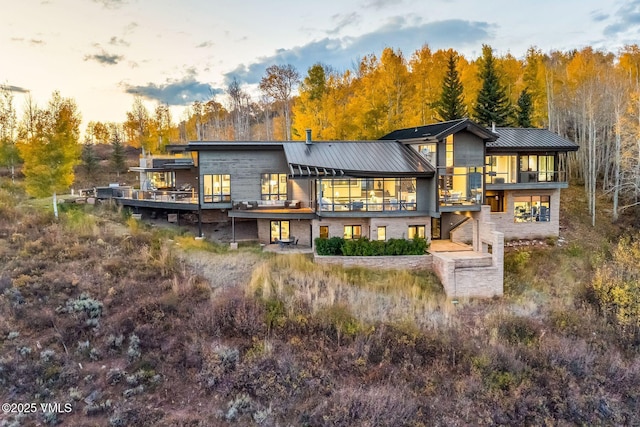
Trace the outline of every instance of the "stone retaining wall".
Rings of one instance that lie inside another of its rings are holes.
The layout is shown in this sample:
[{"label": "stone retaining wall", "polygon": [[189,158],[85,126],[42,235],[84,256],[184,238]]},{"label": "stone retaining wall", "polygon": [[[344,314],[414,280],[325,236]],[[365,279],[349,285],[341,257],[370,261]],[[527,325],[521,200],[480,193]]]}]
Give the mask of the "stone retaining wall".
[{"label": "stone retaining wall", "polygon": [[387,269],[412,270],[432,270],[433,266],[433,256],[429,254],[425,255],[389,256],[321,256],[314,253],[314,262],[326,265],[337,265],[345,267],[357,267]]}]

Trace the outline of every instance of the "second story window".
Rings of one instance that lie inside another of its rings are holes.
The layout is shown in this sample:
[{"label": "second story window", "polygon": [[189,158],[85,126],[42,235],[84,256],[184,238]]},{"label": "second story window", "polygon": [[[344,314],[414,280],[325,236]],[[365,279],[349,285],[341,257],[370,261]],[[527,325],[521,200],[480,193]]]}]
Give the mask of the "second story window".
[{"label": "second story window", "polygon": [[226,174],[222,175],[208,175],[203,175],[203,194],[204,196],[203,201],[206,203],[229,202],[231,201],[230,181],[230,175]]},{"label": "second story window", "polygon": [[436,154],[437,144],[435,143],[428,143],[430,144],[419,145],[418,148],[419,153],[428,160],[431,164],[435,166],[436,164]]},{"label": "second story window", "polygon": [[261,175],[261,200],[287,200],[287,174],[266,173]]}]

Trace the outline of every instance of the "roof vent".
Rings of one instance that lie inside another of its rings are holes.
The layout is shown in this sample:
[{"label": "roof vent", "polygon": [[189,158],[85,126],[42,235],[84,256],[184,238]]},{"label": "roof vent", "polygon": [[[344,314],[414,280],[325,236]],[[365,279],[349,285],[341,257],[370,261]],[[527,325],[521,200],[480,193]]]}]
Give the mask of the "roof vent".
[{"label": "roof vent", "polygon": [[306,137],[305,144],[311,145],[312,143],[312,130],[310,129],[306,129]]},{"label": "roof vent", "polygon": [[496,123],[494,122],[492,122],[492,132],[495,133],[496,131]]}]

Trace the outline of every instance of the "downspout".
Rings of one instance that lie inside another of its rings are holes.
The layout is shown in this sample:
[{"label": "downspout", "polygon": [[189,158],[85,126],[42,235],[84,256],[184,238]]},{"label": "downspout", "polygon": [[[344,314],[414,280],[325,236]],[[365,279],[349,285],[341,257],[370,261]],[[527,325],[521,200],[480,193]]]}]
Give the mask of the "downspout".
[{"label": "downspout", "polygon": [[200,176],[200,168],[199,155],[199,151],[197,151],[197,173],[196,178],[198,181],[198,190],[199,194],[198,201],[198,232],[199,238],[203,238],[202,225],[202,205],[201,207],[202,200],[203,190],[199,180]]}]

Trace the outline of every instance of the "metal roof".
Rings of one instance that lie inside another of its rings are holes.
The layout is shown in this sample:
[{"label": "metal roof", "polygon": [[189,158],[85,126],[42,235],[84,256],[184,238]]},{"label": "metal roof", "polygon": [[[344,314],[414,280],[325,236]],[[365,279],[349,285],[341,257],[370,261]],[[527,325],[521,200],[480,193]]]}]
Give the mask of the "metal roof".
[{"label": "metal roof", "polygon": [[305,176],[312,175],[320,176],[326,175],[378,176],[383,175],[406,176],[434,176],[435,170],[420,154],[399,142],[379,141],[313,141],[312,145],[302,142],[283,142],[286,157],[293,175]]},{"label": "metal roof", "polygon": [[467,118],[454,120],[409,128],[396,130],[380,138],[382,140],[399,140],[403,141],[414,140],[441,140],[454,133],[465,130],[473,133],[487,141],[493,141],[497,138],[496,134]]},{"label": "metal roof", "polygon": [[573,142],[558,135],[546,129],[530,128],[512,128],[502,127],[496,129],[496,133],[500,136],[498,140],[486,143],[486,147],[488,151],[502,151],[511,149],[518,150],[540,150],[563,151],[577,151],[578,145]]}]

